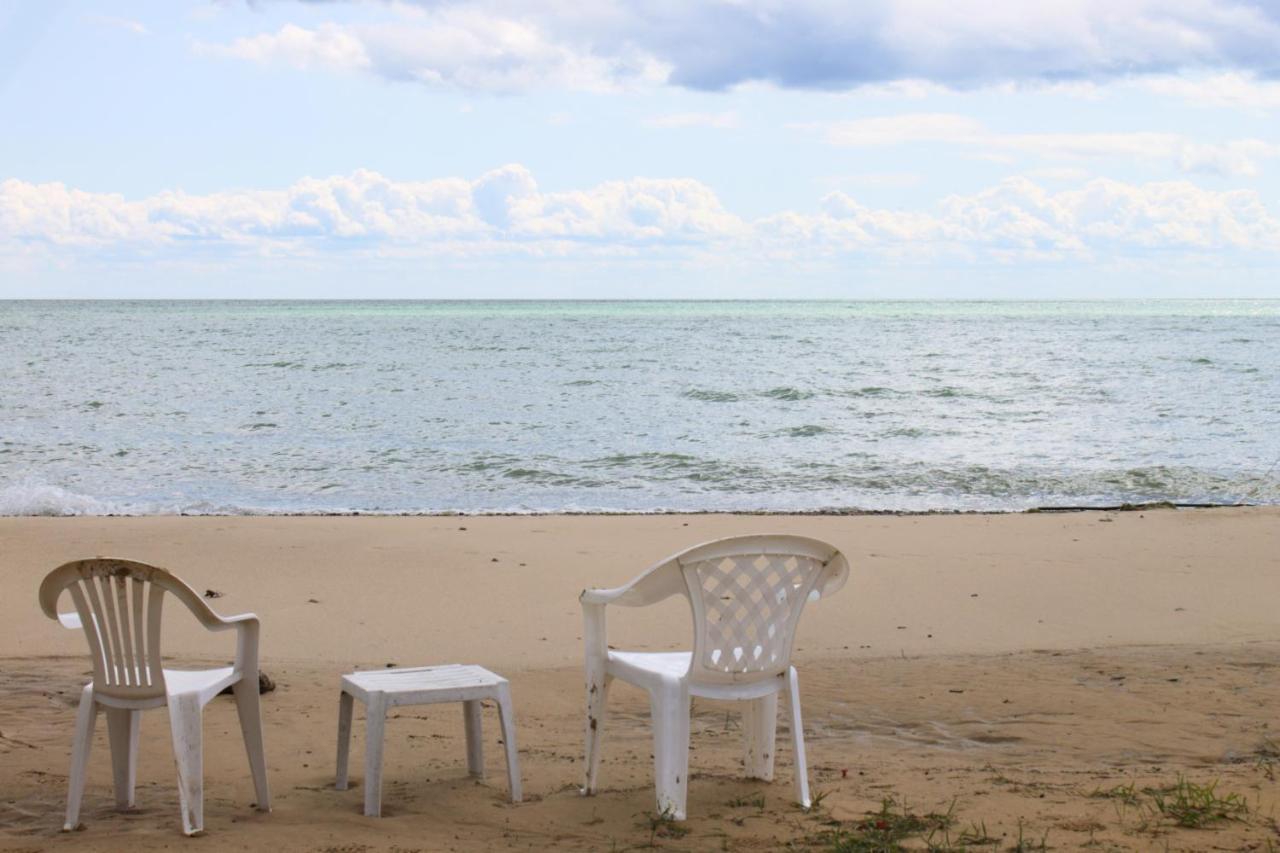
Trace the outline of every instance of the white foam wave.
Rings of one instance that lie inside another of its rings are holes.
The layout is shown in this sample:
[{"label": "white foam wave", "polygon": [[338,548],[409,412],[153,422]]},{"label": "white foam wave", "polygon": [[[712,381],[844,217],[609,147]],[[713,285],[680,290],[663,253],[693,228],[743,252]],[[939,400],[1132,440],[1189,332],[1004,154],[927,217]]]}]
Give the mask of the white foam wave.
[{"label": "white foam wave", "polygon": [[120,511],[111,503],[28,477],[0,487],[0,516],[94,516],[115,514]]}]

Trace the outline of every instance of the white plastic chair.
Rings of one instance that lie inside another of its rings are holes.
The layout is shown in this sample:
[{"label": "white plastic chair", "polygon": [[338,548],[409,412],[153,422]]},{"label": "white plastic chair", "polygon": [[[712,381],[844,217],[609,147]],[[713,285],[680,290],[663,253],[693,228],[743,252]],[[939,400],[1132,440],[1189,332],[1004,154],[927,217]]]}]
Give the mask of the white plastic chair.
[{"label": "white plastic chair", "polygon": [[[686,817],[691,696],[744,701],[744,764],[748,777],[772,780],[779,693],[787,693],[795,758],[795,795],[802,807],[810,806],[797,674],[790,661],[794,635],[806,600],[832,595],[845,584],[849,571],[846,559],[835,547],[815,539],[785,535],[760,535],[728,538],[701,544],[663,560],[621,588],[588,590],[581,595],[585,623],[587,728],[584,795],[596,793],[607,693],[614,677],[650,692],[658,812],[680,821]],[[605,605],[645,606],[682,594],[691,604],[694,631],[692,652],[643,653],[610,650],[606,640]]]},{"label": "white plastic chair", "polygon": [[[93,664],[93,681],[83,688],[77,716],[64,831],[77,829],[97,713],[100,705],[107,718],[117,808],[133,807],[141,710],[168,706],[184,831],[189,836],[203,831],[202,708],[226,687],[232,687],[260,810],[270,811],[259,699],[258,656],[259,619],[251,613],[224,619],[216,614],[194,590],[165,570],[132,561],[101,558],[69,562],[52,571],[41,584],[39,598],[43,612],[69,629],[84,628]],[[161,618],[165,592],[172,593],[209,631],[237,630],[237,655],[232,666],[198,671],[163,669],[161,653]],[[62,592],[69,591],[76,613],[58,613],[57,604]]]}]

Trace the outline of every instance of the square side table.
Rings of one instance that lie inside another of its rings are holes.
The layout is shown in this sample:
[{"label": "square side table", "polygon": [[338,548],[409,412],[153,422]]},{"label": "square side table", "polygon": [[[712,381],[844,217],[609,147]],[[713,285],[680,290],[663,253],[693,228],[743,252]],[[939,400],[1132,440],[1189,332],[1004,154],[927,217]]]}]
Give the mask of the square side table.
[{"label": "square side table", "polygon": [[451,664],[416,668],[362,671],[344,675],[341,680],[337,753],[336,789],[345,791],[348,786],[348,766],[354,700],[365,702],[367,709],[364,815],[380,817],[382,762],[386,715],[389,708],[398,706],[462,702],[466,737],[468,769],[472,776],[484,778],[481,718],[481,700],[493,700],[498,707],[505,749],[511,801],[520,802],[522,798],[513,713],[508,680],[479,666]]}]

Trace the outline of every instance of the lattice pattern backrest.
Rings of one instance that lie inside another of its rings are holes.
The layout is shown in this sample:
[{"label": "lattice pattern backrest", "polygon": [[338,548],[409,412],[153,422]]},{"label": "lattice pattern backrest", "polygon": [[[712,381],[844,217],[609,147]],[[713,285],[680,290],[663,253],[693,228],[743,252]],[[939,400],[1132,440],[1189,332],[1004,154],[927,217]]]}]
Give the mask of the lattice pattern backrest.
[{"label": "lattice pattern backrest", "polygon": [[165,695],[160,642],[161,620],[167,573],[139,563],[108,560],[87,560],[65,566],[45,580],[58,588],[51,591],[55,599],[63,591],[69,592],[89,644],[94,670],[94,688],[97,693],[127,698],[145,698]]},{"label": "lattice pattern backrest", "polygon": [[739,681],[774,675],[788,668],[795,630],[805,602],[825,569],[825,563],[811,555],[757,552],[721,555],[683,565],[694,608],[695,646],[691,672],[716,679]]}]

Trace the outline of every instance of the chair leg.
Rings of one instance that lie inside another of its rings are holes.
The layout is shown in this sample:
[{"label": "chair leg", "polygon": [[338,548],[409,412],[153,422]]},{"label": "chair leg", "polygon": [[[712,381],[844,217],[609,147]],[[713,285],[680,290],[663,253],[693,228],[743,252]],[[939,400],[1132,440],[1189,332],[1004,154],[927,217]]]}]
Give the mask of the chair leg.
[{"label": "chair leg", "polygon": [[92,745],[93,733],[98,709],[91,686],[86,686],[83,690],[78,708],[72,754],[72,759],[69,780],[67,806],[63,831],[74,831],[79,825],[79,813],[87,775],[87,767]]},{"label": "chair leg", "polygon": [[268,784],[258,678],[242,678],[233,688],[241,730],[254,783],[256,798],[256,808],[260,811],[269,812],[271,808],[271,796]]},{"label": "chair leg", "polygon": [[202,711],[197,694],[179,694],[168,697],[168,708],[178,781],[180,803],[184,833],[189,836],[203,832],[203,764]]},{"label": "chair leg", "polygon": [[336,765],[336,782],[335,786],[337,790],[347,790],[349,785],[349,759],[354,698],[344,690],[340,692]]},{"label": "chair leg", "polygon": [[105,707],[111,752],[116,806],[120,811],[135,807],[135,789],[141,710]]},{"label": "chair leg", "polygon": [[587,697],[586,744],[585,755],[585,779],[582,794],[591,795],[596,793],[602,754],[601,750],[608,695],[613,677],[606,676],[596,684],[588,686]]},{"label": "chair leg", "polygon": [[744,768],[747,777],[768,781],[773,780],[777,722],[778,694],[772,693],[764,697],[746,702],[742,718],[744,738]]},{"label": "chair leg", "polygon": [[795,794],[797,802],[805,809],[810,808],[811,804],[807,775],[807,765],[799,691],[798,676],[795,668],[791,667],[787,675],[788,689],[788,701],[793,748],[795,759]]},{"label": "chair leg", "polygon": [[482,719],[481,715],[482,703],[478,700],[463,701],[463,711],[466,742],[468,772],[472,777],[484,779],[483,739],[482,734]]},{"label": "chair leg", "polygon": [[671,685],[651,692],[651,698],[655,767],[655,786],[658,812],[674,820],[685,820],[688,780],[688,760],[691,705],[687,687]]},{"label": "chair leg", "polygon": [[366,735],[364,815],[372,817],[381,817],[381,790],[384,738],[387,707],[386,696],[381,693],[371,693],[367,706]]},{"label": "chair leg", "polygon": [[508,684],[500,684],[497,693],[497,702],[503,736],[511,802],[518,803],[522,801],[522,787],[519,764],[513,708]]}]

